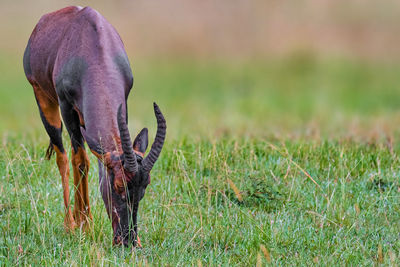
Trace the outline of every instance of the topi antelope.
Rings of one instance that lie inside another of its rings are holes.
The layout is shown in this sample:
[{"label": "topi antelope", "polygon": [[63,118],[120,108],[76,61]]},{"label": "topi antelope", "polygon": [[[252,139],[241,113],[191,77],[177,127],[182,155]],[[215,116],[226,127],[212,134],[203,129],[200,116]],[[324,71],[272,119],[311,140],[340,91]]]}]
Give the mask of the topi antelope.
[{"label": "topi antelope", "polygon": [[[84,146],[85,140],[94,155],[98,158],[100,191],[114,232],[113,244],[139,245],[137,234],[137,215],[139,202],[143,197],[147,186],[150,182],[150,172],[161,152],[166,134],[166,122],[158,106],[154,102],[154,110],[157,121],[157,133],[148,155],[144,155],[148,145],[148,132],[145,127],[137,136],[132,144],[127,125],[127,98],[133,84],[132,71],[122,42],[119,35],[110,23],[96,11],[89,7],[66,7],[66,8],[44,15],[37,24],[30,37],[24,54],[23,63],[26,76],[32,86],[43,124],[50,138],[50,143],[45,156],[49,159],[55,150],[56,160],[62,181],[65,216],[64,224],[67,230],[72,230],[76,227],[86,227],[92,217],[89,203],[88,184],[89,161]],[[62,126],[60,111],[71,140],[72,152],[72,163],[75,192],[73,214],[70,209],[69,192],[69,167],[68,158],[62,142]]]}]

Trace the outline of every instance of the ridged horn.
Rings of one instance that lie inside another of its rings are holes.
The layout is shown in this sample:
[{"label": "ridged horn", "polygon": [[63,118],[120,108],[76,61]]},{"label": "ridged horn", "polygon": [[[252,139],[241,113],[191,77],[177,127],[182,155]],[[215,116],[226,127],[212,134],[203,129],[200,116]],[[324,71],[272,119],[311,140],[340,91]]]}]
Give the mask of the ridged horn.
[{"label": "ridged horn", "polygon": [[156,136],[152,145],[151,149],[149,153],[143,160],[143,165],[142,163],[143,168],[146,172],[150,171],[154,165],[160,154],[164,143],[166,132],[166,122],[164,117],[156,103],[153,103],[155,116],[157,120],[157,131]]},{"label": "ridged horn", "polygon": [[120,134],[121,144],[124,155],[124,167],[127,171],[132,172],[136,174],[138,170],[138,166],[135,153],[134,153],[130,136],[126,121],[122,116],[122,103],[119,107],[117,117],[118,126]]}]

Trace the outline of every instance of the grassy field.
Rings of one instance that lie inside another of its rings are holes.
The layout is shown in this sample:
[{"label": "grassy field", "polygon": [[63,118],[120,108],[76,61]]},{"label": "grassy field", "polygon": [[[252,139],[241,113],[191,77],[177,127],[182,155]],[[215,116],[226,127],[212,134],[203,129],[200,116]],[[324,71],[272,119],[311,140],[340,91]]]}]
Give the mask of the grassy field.
[{"label": "grassy field", "polygon": [[[339,59],[319,59],[307,53],[300,53],[288,58],[239,62],[207,62],[184,60],[132,61],[136,87],[129,100],[130,128],[132,135],[146,125],[154,135],[155,120],[151,111],[151,101],[156,101],[165,113],[168,125],[167,141],[161,156],[152,172],[152,180],[139,209],[139,234],[143,245],[142,249],[112,247],[112,231],[98,188],[97,166],[95,158],[91,155],[90,184],[90,197],[94,219],[90,232],[65,233],[63,226],[62,188],[54,158],[50,162],[43,159],[49,141],[41,124],[31,89],[23,76],[21,65],[15,63],[16,59],[0,55],[1,142],[0,161],[0,263],[11,266],[16,264],[53,266],[58,265],[182,265],[215,266],[242,265],[351,265],[398,264],[400,257],[400,174],[399,143],[400,65]],[[64,143],[69,143],[66,133]]]}]

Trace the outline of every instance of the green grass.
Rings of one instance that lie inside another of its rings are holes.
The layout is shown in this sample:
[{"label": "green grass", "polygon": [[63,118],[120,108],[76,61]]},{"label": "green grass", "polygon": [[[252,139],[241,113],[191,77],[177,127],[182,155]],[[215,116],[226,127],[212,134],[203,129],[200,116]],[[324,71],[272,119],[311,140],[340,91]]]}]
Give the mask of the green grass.
[{"label": "green grass", "polygon": [[[158,101],[168,121],[168,138],[160,158],[152,171],[152,180],[139,209],[139,234],[144,248],[134,250],[112,246],[112,231],[98,188],[97,162],[92,154],[89,177],[91,205],[94,219],[92,231],[67,234],[64,230],[61,180],[54,160],[43,160],[48,139],[41,124],[32,93],[18,65],[10,57],[2,57],[0,64],[4,74],[0,79],[1,114],[0,189],[0,263],[7,265],[147,265],[191,265],[216,266],[269,264],[260,248],[261,244],[268,250],[272,265],[351,265],[398,264],[400,256],[400,166],[398,132],[400,94],[398,74],[400,67],[394,64],[356,62],[345,60],[322,60],[306,54],[300,54],[288,59],[246,62],[194,62],[178,59],[173,65],[167,61],[134,62],[135,89],[129,99],[131,135],[147,125],[154,135],[155,120],[151,112],[151,101]],[[239,201],[232,186],[238,188],[243,201]]]}]

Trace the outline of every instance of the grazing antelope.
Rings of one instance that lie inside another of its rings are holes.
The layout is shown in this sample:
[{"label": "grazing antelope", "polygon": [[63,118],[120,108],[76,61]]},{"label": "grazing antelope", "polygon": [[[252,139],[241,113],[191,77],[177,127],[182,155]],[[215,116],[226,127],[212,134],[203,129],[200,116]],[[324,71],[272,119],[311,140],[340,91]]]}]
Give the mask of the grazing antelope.
[{"label": "grazing antelope", "polygon": [[[89,7],[66,7],[66,8],[44,15],[37,24],[30,37],[24,54],[23,63],[26,76],[33,88],[42,121],[51,141],[45,157],[49,159],[55,150],[56,160],[62,181],[65,215],[64,225],[68,231],[81,226],[86,227],[92,216],[89,203],[88,180],[89,161],[84,146],[85,140],[94,155],[98,158],[100,190],[108,215],[111,220],[114,234],[113,244],[137,245],[137,215],[139,202],[143,197],[147,186],[150,182],[150,172],[162,149],[166,132],[166,122],[158,106],[154,102],[154,110],[157,121],[157,133],[149,154],[144,156],[148,143],[148,132],[145,127],[137,136],[132,144],[127,125],[127,98],[133,84],[132,71],[120,36],[109,22],[95,10]],[[62,126],[60,111],[71,140],[75,194],[74,211],[71,213],[69,197],[69,167],[68,158],[62,142]]]}]

